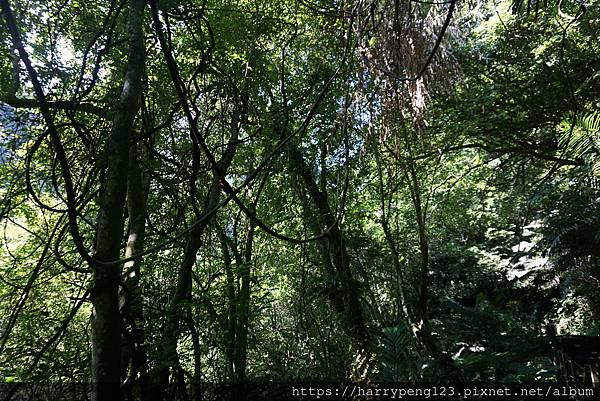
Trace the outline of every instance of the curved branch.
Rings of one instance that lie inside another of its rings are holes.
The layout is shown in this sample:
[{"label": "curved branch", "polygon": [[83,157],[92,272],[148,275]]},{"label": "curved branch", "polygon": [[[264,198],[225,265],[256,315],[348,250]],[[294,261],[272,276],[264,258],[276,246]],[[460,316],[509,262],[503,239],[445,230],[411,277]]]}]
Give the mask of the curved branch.
[{"label": "curved branch", "polygon": [[40,108],[43,117],[47,125],[53,147],[61,167],[61,172],[64,181],[67,198],[68,216],[71,235],[78,252],[89,263],[93,263],[94,259],[89,254],[81,237],[77,223],[76,199],[73,187],[73,183],[65,151],[56,127],[47,101],[36,71],[33,67],[28,54],[25,49],[8,0],[0,0],[0,5],[2,9],[13,44],[17,50],[29,74]]},{"label": "curved branch", "polygon": [[[104,118],[108,118],[111,114],[105,109],[88,102],[79,103],[63,100],[47,100],[46,105],[48,108],[53,109],[71,111],[77,111],[95,115]],[[2,98],[1,100],[12,107],[17,108],[42,108],[42,104],[38,99],[20,98],[8,95]]]},{"label": "curved branch", "polygon": [[[251,211],[246,206],[236,195],[236,193],[224,176],[218,163],[208,147],[204,139],[200,134],[196,125],[183,90],[183,83],[175,61],[170,51],[163,32],[162,24],[159,17],[158,8],[156,0],[151,0],[150,2],[152,13],[152,17],[163,54],[180,102],[182,106],[190,127],[193,138],[200,146],[208,160],[225,193],[230,196],[233,200],[244,213],[264,231],[277,238],[295,244],[300,244],[313,241],[324,238],[327,234],[328,230],[317,236],[306,239],[298,239],[286,236],[275,231],[263,222]],[[324,87],[300,128],[303,132],[316,112],[316,108],[345,63],[341,63],[326,83]],[[285,145],[292,137],[291,135],[281,146]],[[347,50],[344,59],[344,61],[347,55]]]}]

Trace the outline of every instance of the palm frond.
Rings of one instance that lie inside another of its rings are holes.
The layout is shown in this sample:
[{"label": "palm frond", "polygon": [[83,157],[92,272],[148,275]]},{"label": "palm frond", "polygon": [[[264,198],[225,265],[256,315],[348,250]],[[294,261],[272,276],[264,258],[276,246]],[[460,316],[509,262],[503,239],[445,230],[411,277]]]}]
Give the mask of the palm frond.
[{"label": "palm frond", "polygon": [[577,125],[578,125],[592,135],[597,134],[600,130],[600,112],[592,112],[582,116],[577,117]]},{"label": "palm frond", "polygon": [[378,362],[379,380],[386,382],[396,382],[406,380],[410,370],[410,332],[408,327],[403,323],[393,327],[384,328],[380,336],[380,341],[378,349]]},{"label": "palm frond", "polygon": [[600,112],[591,112],[589,113],[577,116],[574,122],[563,121],[561,125],[561,136],[559,140],[559,144],[560,148],[565,150],[568,155],[573,158],[584,160],[590,165],[592,173],[597,176],[600,172],[600,161],[597,156],[600,150]]}]

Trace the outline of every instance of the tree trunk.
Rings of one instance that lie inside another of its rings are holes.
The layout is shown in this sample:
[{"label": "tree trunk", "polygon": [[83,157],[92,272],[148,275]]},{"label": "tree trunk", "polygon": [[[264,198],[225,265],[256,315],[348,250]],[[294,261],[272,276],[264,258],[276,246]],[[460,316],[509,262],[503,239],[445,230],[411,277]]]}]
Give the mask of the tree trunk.
[{"label": "tree trunk", "polygon": [[226,275],[226,294],[228,305],[225,333],[226,351],[226,355],[228,362],[230,379],[235,382],[235,370],[236,372],[235,359],[236,326],[237,318],[237,307],[236,278],[233,271],[229,245],[227,235],[223,229],[217,227]]},{"label": "tree trunk", "polygon": [[370,342],[370,336],[360,299],[360,289],[350,270],[350,263],[343,234],[338,224],[336,217],[330,207],[327,197],[327,193],[320,190],[310,167],[306,164],[300,151],[295,145],[289,144],[287,150],[290,170],[294,172],[302,181],[317,211],[311,212],[310,224],[315,235],[320,235],[323,231],[328,230],[327,235],[319,241],[319,246],[326,273],[328,274],[330,288],[328,292],[330,301],[335,311],[341,319],[343,328],[348,336],[352,338],[361,349],[368,349]]},{"label": "tree trunk", "polygon": [[[218,205],[220,198],[219,178],[215,176],[208,195],[208,199],[204,208],[197,218],[202,220],[198,225],[198,220],[193,224],[197,224],[188,237],[181,265],[179,266],[176,288],[169,305],[169,310],[159,346],[159,355],[157,364],[150,374],[149,395],[151,401],[162,401],[169,382],[169,372],[177,357],[176,349],[181,323],[190,312],[189,301],[191,297],[192,281],[192,273],[198,251],[201,245],[201,238],[212,217],[207,218],[204,216]],[[226,174],[235,154],[239,129],[235,127],[227,147],[219,163],[222,174]]]},{"label": "tree trunk", "polygon": [[[224,231],[219,232],[220,239],[224,257],[227,285],[228,310],[226,331],[227,355],[231,380],[235,383],[245,382],[246,378],[248,325],[250,304],[250,283],[252,255],[255,223],[250,221],[243,255],[236,246],[234,242],[228,239]],[[234,253],[238,272],[234,273],[229,252],[230,248]],[[253,206],[252,211],[256,211]]]},{"label": "tree trunk", "polygon": [[389,218],[386,211],[391,208],[386,206],[385,187],[383,175],[383,167],[380,153],[375,147],[375,158],[379,185],[378,187],[381,215],[380,220],[380,224],[384,233],[384,237],[392,255],[394,269],[396,273],[398,290],[398,315],[403,317],[406,323],[410,328],[413,325],[411,315],[409,311],[404,289],[405,282],[403,270],[400,263],[400,257],[394,236],[389,225]]},{"label": "tree trunk", "polygon": [[[188,308],[186,304],[190,297],[191,293],[192,272],[196,259],[196,255],[201,245],[201,237],[208,222],[197,226],[190,234],[187,240],[182,261],[178,271],[176,289],[170,301],[166,319],[159,346],[157,364],[150,373],[149,394],[149,399],[153,401],[162,401],[169,383],[170,368],[175,364],[177,357],[176,349],[181,323],[188,313]],[[211,194],[209,198],[213,199],[216,191],[218,201],[219,188],[214,184],[211,189]],[[209,201],[209,205],[218,203]]]},{"label": "tree trunk", "polygon": [[404,167],[408,170],[405,174],[408,183],[415,212],[419,242],[420,260],[418,299],[415,312],[416,322],[419,325],[417,333],[420,341],[431,354],[437,357],[441,357],[446,364],[448,359],[439,352],[438,348],[433,339],[431,333],[429,326],[427,304],[428,306],[429,268],[429,245],[426,222],[426,211],[424,210],[421,198],[421,188],[418,176],[414,165],[410,162]]},{"label": "tree trunk", "polygon": [[[124,336],[124,346],[121,351],[123,364],[122,369],[124,379],[128,374],[129,388],[139,388],[141,401],[146,400],[147,374],[147,359],[145,347],[144,316],[142,304],[142,293],[139,285],[142,258],[140,257],[125,263],[125,274],[120,303],[120,309],[124,318],[125,328],[128,332]],[[129,171],[127,183],[127,206],[129,218],[129,233],[125,255],[126,259],[144,250],[146,206],[148,192],[146,186],[147,182],[140,168],[140,158],[138,150],[142,145],[130,146],[129,155]],[[130,369],[128,373],[128,366],[131,361]]]},{"label": "tree trunk", "polygon": [[238,307],[236,331],[235,354],[234,364],[235,366],[235,380],[239,382],[244,382],[246,378],[248,334],[249,326],[248,328],[250,305],[250,298],[251,294],[250,289],[251,270],[252,260],[253,243],[255,226],[254,222],[249,223],[248,233],[242,266],[240,273],[241,284],[238,296]]},{"label": "tree trunk", "polygon": [[[129,52],[125,78],[113,123],[107,151],[108,157],[108,170],[105,191],[102,196],[98,222],[95,259],[99,261],[111,261],[119,258],[121,241],[123,234],[123,213],[125,201],[130,133],[139,107],[143,69],[145,61],[143,27],[144,0],[130,0],[128,18]],[[121,271],[118,265],[106,265],[93,263],[94,283],[91,298],[93,307],[92,318],[92,401],[112,401],[120,399],[120,343],[121,325],[119,311],[118,289],[121,278]]]},{"label": "tree trunk", "polygon": [[419,243],[420,259],[421,263],[419,275],[420,279],[419,284],[419,295],[417,309],[417,316],[421,321],[423,325],[426,325],[427,319],[428,283],[429,263],[429,250],[425,212],[423,208],[421,197],[421,189],[418,177],[413,164],[408,163],[408,172],[406,176],[409,183],[411,193],[411,197],[415,211]]}]

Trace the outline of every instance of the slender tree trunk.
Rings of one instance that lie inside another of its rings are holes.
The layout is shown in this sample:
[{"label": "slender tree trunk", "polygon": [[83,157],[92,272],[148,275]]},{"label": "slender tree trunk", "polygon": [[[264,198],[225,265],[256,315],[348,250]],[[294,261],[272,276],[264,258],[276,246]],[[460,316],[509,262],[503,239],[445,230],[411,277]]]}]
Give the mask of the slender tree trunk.
[{"label": "slender tree trunk", "polygon": [[[147,370],[147,359],[145,347],[144,316],[142,304],[142,293],[139,285],[140,279],[142,258],[141,257],[125,263],[125,275],[121,297],[121,310],[129,332],[122,350],[122,360],[125,365],[122,369],[124,376],[128,374],[131,387],[139,388],[141,401],[146,400],[146,393],[148,377]],[[145,224],[147,197],[146,181],[140,167],[140,157],[138,150],[142,145],[130,146],[129,157],[129,171],[127,183],[127,206],[129,218],[129,234],[125,254],[126,258],[143,251],[145,239]],[[129,362],[131,362],[129,373],[127,370]]]},{"label": "slender tree trunk", "polygon": [[[163,330],[159,347],[159,353],[156,366],[152,370],[150,375],[149,392],[149,399],[153,401],[163,401],[169,382],[170,369],[173,367],[177,359],[177,354],[176,350],[180,326],[188,311],[186,304],[190,297],[191,293],[192,272],[196,259],[196,255],[201,245],[201,237],[207,224],[202,224],[193,229],[187,240],[182,261],[178,271],[176,288],[169,304],[166,321]],[[213,185],[211,189],[211,194],[210,198],[214,198],[214,192],[219,193],[218,186]],[[208,204],[214,204],[209,201]]]},{"label": "slender tree trunk", "polygon": [[[108,170],[105,191],[102,198],[98,221],[95,259],[101,261],[111,261],[119,258],[121,241],[123,234],[123,212],[125,203],[127,175],[129,155],[129,136],[139,107],[143,69],[145,61],[143,27],[144,0],[130,0],[128,18],[129,53],[124,83],[113,122],[108,148]],[[94,273],[94,284],[91,298],[93,307],[92,318],[92,401],[112,401],[120,399],[120,344],[121,324],[119,310],[118,290],[121,279],[121,269],[116,265],[93,264],[92,268]]]},{"label": "slender tree trunk", "polygon": [[429,325],[427,305],[428,303],[429,277],[429,245],[426,222],[426,212],[423,207],[421,196],[421,187],[417,173],[413,164],[408,163],[405,167],[407,171],[404,173],[409,184],[413,206],[415,210],[419,243],[420,259],[418,300],[415,313],[417,322],[419,326],[417,334],[421,342],[428,351],[437,357],[442,357],[446,363],[446,357],[440,354],[439,350],[432,337]]},{"label": "slender tree trunk", "polygon": [[[228,305],[225,334],[226,350],[226,355],[229,366],[229,373],[231,380],[235,381],[235,370],[236,372],[235,357],[236,329],[237,315],[237,303],[236,278],[233,271],[229,245],[227,235],[222,228],[217,228],[220,242],[226,276],[226,294]],[[237,253],[238,250],[233,251]]]},{"label": "slender tree trunk", "polygon": [[187,321],[187,325],[191,335],[192,339],[193,350],[194,366],[194,370],[192,386],[192,395],[191,400],[196,401],[201,401],[203,397],[202,389],[201,376],[201,357],[200,340],[199,335],[196,329],[192,314],[188,312]]},{"label": "slender tree trunk", "polygon": [[397,247],[396,242],[389,225],[389,219],[386,211],[389,207],[386,208],[386,200],[384,190],[383,168],[380,154],[376,148],[375,154],[379,185],[380,208],[381,214],[380,222],[384,235],[392,256],[394,267],[397,277],[398,292],[399,300],[398,299],[399,306],[398,310],[403,316],[406,323],[410,328],[413,325],[406,298],[404,291],[404,287],[405,283],[403,271],[400,262],[400,256]]},{"label": "slender tree trunk", "polygon": [[325,230],[329,230],[324,238],[319,241],[320,250],[325,268],[330,280],[329,299],[334,309],[341,319],[344,330],[357,344],[362,349],[368,349],[370,342],[370,337],[360,298],[360,289],[350,270],[350,263],[343,234],[327,199],[327,193],[321,191],[310,168],[304,160],[302,155],[297,147],[291,144],[287,148],[289,164],[290,168],[301,180],[316,208],[310,219],[313,232],[317,235]]},{"label": "slender tree trunk", "polygon": [[253,243],[255,228],[255,224],[251,221],[249,225],[243,262],[241,266],[240,276],[241,282],[237,306],[238,306],[236,332],[235,352],[234,353],[235,357],[234,361],[235,367],[235,380],[239,382],[245,382],[247,376],[246,372],[247,364],[248,328],[250,305],[250,298],[251,294],[250,289]]},{"label": "slender tree trunk", "polygon": [[[244,382],[246,378],[248,325],[250,305],[250,283],[253,242],[255,227],[255,223],[250,221],[243,256],[234,243],[228,239],[223,231],[219,232],[220,239],[224,257],[227,285],[228,312],[226,333],[227,349],[227,355],[231,380],[236,383]],[[236,260],[237,272],[233,271],[229,249],[232,250]],[[256,210],[253,206],[252,211]]]},{"label": "slender tree trunk", "polygon": [[[220,198],[219,178],[214,176],[205,207],[198,217],[205,219],[191,231],[187,241],[182,262],[179,268],[178,273],[176,288],[169,305],[169,309],[166,322],[163,330],[159,347],[159,354],[157,364],[150,374],[149,397],[150,401],[162,401],[169,382],[169,372],[177,358],[177,344],[181,323],[190,312],[189,301],[191,297],[192,281],[192,273],[198,251],[202,243],[201,238],[211,218],[205,218],[206,214],[218,205]],[[235,154],[239,129],[235,128],[227,147],[219,163],[221,171],[226,174]]]},{"label": "slender tree trunk", "polygon": [[428,285],[429,261],[429,250],[425,212],[423,208],[421,197],[421,190],[418,177],[414,165],[409,164],[406,176],[410,184],[411,196],[416,215],[417,229],[419,241],[419,246],[421,266],[420,265],[419,295],[417,309],[417,316],[425,326],[427,319]]}]

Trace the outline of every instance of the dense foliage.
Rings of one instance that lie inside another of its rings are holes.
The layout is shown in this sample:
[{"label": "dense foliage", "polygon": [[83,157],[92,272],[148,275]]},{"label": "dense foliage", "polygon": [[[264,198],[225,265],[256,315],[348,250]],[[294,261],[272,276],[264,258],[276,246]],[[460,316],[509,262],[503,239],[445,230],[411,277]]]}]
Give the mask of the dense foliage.
[{"label": "dense foliage", "polygon": [[143,399],[168,399],[188,393],[199,399],[202,382],[323,381],[470,381],[519,382],[560,379],[550,351],[553,335],[600,335],[600,218],[600,102],[600,12],[598,1],[522,2],[326,1],[134,0],[105,2],[0,0],[0,221],[3,233],[0,254],[0,382],[100,383],[92,399],[109,400],[137,389]]}]

